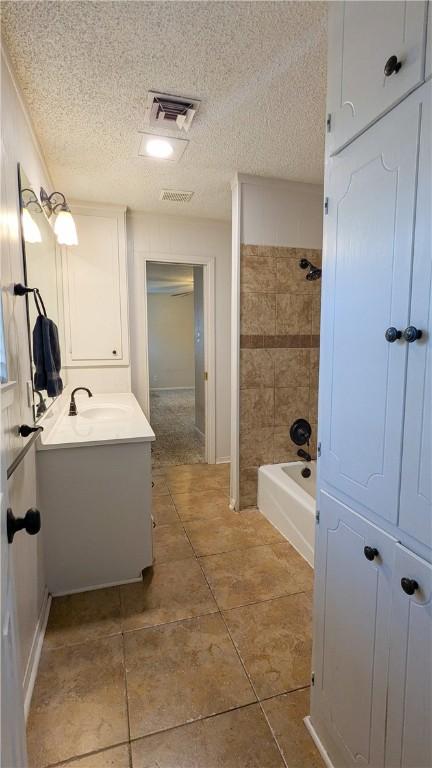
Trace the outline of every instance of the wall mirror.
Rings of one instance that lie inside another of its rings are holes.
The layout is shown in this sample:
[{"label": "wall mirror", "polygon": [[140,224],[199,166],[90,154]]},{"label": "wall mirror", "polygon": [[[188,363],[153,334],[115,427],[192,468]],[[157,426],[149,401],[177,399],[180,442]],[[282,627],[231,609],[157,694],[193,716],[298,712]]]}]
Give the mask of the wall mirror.
[{"label": "wall mirror", "polygon": [[[45,368],[40,366],[41,350],[38,342],[39,336],[34,334],[39,315],[43,314],[59,328],[61,285],[61,266],[60,255],[52,227],[42,208],[38,195],[32,186],[22,167],[18,166],[18,175],[21,215],[21,229],[24,270],[24,281],[26,286],[37,291],[26,294],[28,329],[28,337],[33,395],[33,413],[35,422],[45,413],[62,389],[56,376],[47,378]],[[62,368],[60,372],[61,381],[65,384],[65,372]],[[59,330],[59,346],[61,346],[61,334]],[[51,332],[55,333],[55,329],[51,326]]]}]

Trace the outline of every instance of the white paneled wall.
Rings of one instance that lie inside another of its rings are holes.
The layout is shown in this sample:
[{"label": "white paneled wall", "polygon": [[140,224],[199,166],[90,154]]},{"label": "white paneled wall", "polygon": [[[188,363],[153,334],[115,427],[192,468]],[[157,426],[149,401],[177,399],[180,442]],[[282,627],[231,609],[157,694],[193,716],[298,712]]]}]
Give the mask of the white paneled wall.
[{"label": "white paneled wall", "polygon": [[170,254],[175,262],[177,256],[209,256],[215,258],[216,352],[216,460],[228,459],[230,452],[230,340],[231,230],[231,223],[213,220],[184,218],[146,213],[130,213],[127,217],[128,245],[128,269],[132,386],[132,390],[141,404],[146,403],[145,356],[144,332],[146,320],[144,262],[146,255]]},{"label": "white paneled wall", "polygon": [[[10,460],[22,448],[23,440],[15,434],[18,424],[32,422],[32,412],[27,402],[26,383],[30,378],[29,356],[25,307],[25,299],[13,296],[13,283],[24,281],[22,255],[19,228],[19,204],[17,174],[17,163],[20,162],[34,189],[38,192],[40,185],[52,190],[47,170],[5,59],[2,54],[1,69],[2,137],[1,158],[1,278],[3,313],[8,354],[9,379],[17,382],[13,390],[13,404],[2,412],[1,438],[7,446]],[[41,536],[34,537],[19,535],[15,540],[12,548],[16,585],[22,678],[27,685],[26,671],[32,659],[32,649],[39,619],[44,606],[45,590]],[[36,483],[34,450],[28,454],[9,482],[10,502],[16,515],[21,516],[31,506],[36,506]]]}]

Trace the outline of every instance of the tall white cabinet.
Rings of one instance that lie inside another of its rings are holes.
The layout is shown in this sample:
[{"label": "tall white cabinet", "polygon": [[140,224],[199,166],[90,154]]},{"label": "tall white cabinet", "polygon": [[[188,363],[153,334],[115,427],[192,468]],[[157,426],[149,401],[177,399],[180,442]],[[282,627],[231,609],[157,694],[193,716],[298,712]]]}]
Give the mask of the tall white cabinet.
[{"label": "tall white cabinet", "polygon": [[[432,768],[431,694],[432,690],[432,450],[432,366],[431,147],[432,125],[431,83],[426,68],[428,3],[422,2],[359,2],[330,3],[329,36],[328,138],[326,148],[326,191],[320,370],[319,437],[320,444],[314,623],[313,679],[310,723],[334,766],[369,766],[373,768]],[[399,65],[386,75],[384,71],[390,56],[395,55]]]}]

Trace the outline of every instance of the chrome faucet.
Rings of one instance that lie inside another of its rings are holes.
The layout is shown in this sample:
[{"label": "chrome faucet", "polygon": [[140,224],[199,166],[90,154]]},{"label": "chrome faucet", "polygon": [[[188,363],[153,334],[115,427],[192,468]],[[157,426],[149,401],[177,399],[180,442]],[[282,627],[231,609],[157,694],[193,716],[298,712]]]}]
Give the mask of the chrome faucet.
[{"label": "chrome faucet", "polygon": [[76,404],[75,399],[75,394],[76,392],[81,390],[86,391],[89,397],[93,396],[91,390],[85,387],[77,387],[72,391],[71,396],[69,411],[69,416],[74,416],[78,413]]}]

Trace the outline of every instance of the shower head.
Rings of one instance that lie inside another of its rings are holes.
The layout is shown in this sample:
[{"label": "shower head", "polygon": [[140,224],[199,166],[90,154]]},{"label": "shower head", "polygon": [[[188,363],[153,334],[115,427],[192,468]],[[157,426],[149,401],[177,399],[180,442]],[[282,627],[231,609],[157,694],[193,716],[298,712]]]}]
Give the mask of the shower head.
[{"label": "shower head", "polygon": [[305,278],[309,281],[313,281],[321,278],[322,272],[321,268],[315,267],[310,261],[305,258],[302,258],[299,263],[300,268],[304,270],[307,269],[309,270]]}]

